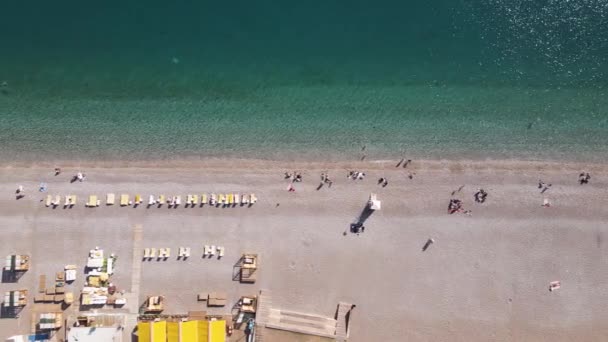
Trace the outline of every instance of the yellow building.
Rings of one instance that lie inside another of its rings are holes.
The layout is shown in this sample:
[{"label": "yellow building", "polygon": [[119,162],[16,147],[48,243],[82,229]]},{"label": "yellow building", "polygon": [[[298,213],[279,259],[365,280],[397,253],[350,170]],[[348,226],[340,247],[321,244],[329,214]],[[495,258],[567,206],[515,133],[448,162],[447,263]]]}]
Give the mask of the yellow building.
[{"label": "yellow building", "polygon": [[141,342],[226,342],[226,321],[222,320],[215,320],[211,321],[201,320],[192,320],[184,322],[169,322],[165,321],[153,322],[138,322],[138,341]]}]

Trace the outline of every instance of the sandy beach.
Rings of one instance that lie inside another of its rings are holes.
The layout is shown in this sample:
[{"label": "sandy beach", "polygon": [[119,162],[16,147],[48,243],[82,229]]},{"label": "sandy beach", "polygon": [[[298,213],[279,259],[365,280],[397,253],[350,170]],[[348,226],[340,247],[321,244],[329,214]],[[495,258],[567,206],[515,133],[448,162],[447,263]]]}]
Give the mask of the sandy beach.
[{"label": "sandy beach", "polygon": [[[333,317],[339,300],[356,304],[351,324],[350,341],[603,341],[608,339],[608,309],[605,304],[608,300],[608,210],[608,166],[526,161],[414,161],[407,169],[394,167],[397,161],[337,163],[297,163],[219,159],[178,163],[62,163],[63,174],[54,177],[52,165],[0,165],[0,255],[31,254],[33,267],[15,284],[2,283],[1,291],[25,287],[34,294],[39,274],[52,275],[66,264],[84,265],[88,250],[96,246],[119,255],[114,283],[130,292],[133,280],[133,226],[143,226],[142,247],[171,247],[175,255],[179,246],[192,247],[192,257],[185,261],[142,262],[138,292],[140,303],[148,295],[163,294],[167,301],[167,314],[203,309],[195,297],[198,292],[225,290],[230,294],[228,307],[216,311],[227,314],[240,295],[255,294],[261,289],[272,293],[273,307]],[[260,201],[252,207],[221,208],[209,207],[183,208],[110,207],[84,208],[85,197],[91,193],[105,197],[105,193],[177,194],[231,192],[255,192]],[[259,253],[261,267],[257,282],[251,286],[232,281],[233,266],[243,252]],[[41,201],[46,194],[37,191],[40,182],[48,183],[48,194],[78,194],[80,203],[72,209],[49,209]],[[382,202],[382,211],[374,212],[365,223],[364,234],[343,234],[358,217],[372,191]],[[0,335],[5,336],[27,332],[30,317],[26,309],[19,319],[0,319]],[[464,185],[455,195],[473,215],[446,214],[451,193]],[[220,260],[201,258],[204,244],[226,246],[226,256]],[[301,170],[304,180],[288,193],[284,171]],[[485,204],[475,203],[473,196],[479,187],[490,193]],[[318,188],[321,172],[329,172],[334,186]],[[593,177],[588,185],[577,184],[578,172],[589,171]],[[347,170],[365,171],[365,180],[348,180]],[[70,178],[80,170],[88,175],[85,182],[70,183]],[[16,186],[25,185],[26,197],[15,201]],[[542,195],[537,187],[539,179],[553,185]],[[562,288],[550,293],[549,281],[561,280]],[[81,272],[73,288],[77,293],[84,281]],[[385,189],[376,183],[381,176],[390,181]],[[429,237],[435,241],[425,252],[421,249]],[[541,207],[544,197],[550,199],[552,207]]]}]

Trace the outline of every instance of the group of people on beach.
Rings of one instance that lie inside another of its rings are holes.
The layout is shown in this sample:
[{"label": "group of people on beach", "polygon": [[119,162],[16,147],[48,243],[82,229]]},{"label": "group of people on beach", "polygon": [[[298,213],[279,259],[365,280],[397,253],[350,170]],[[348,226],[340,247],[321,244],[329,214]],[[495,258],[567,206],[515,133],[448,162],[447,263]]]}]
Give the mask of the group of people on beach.
[{"label": "group of people on beach", "polygon": [[[16,193],[16,198],[17,200],[21,199],[25,197],[25,189],[23,185],[19,185],[15,193]],[[78,181],[83,182],[87,176],[83,173],[79,172],[71,178],[71,183],[72,183],[78,180]],[[46,192],[48,188],[47,184],[45,182],[41,182],[38,188],[39,192]],[[54,175],[57,176],[61,174],[61,168],[57,167],[55,168],[54,169]]]},{"label": "group of people on beach", "polygon": [[303,179],[301,173],[294,171],[292,172],[285,172],[285,179],[290,179],[291,182],[302,182]]},{"label": "group of people on beach", "polygon": [[398,168],[402,165],[403,168],[405,168],[413,161],[410,159],[405,160],[405,158],[403,158],[397,163],[396,167]]},{"label": "group of people on beach", "polygon": [[591,177],[589,173],[582,172],[579,174],[579,178],[578,180],[580,185],[587,184],[588,184]]},{"label": "group of people on beach", "polygon": [[386,187],[388,184],[388,180],[385,178],[383,177],[379,179],[378,182],[379,185],[382,185],[382,187]]},{"label": "group of people on beach", "polygon": [[356,171],[349,171],[348,175],[347,173],[347,177],[348,179],[357,180],[362,180],[364,179],[366,175],[364,172]]}]

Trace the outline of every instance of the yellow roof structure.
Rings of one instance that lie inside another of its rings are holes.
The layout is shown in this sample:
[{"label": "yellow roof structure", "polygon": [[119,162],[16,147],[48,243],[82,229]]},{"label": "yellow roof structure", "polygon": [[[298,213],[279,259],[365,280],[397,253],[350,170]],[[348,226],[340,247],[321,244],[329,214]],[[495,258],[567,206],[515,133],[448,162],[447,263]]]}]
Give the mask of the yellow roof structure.
[{"label": "yellow roof structure", "polygon": [[164,321],[156,322],[142,322],[138,323],[138,342],[226,342],[226,320],[207,321],[201,320],[193,320],[185,322],[168,322]]}]

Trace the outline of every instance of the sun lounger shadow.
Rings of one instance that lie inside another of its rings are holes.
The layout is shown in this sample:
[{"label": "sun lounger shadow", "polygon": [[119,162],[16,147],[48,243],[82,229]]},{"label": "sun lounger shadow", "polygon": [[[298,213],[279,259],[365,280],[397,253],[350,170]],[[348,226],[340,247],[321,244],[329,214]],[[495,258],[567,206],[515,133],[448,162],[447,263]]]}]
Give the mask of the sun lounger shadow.
[{"label": "sun lounger shadow", "polygon": [[318,187],[316,189],[317,191],[321,189],[323,187],[324,183],[320,183]]},{"label": "sun lounger shadow", "polygon": [[3,269],[2,274],[2,283],[15,283],[27,272],[14,272],[8,271]]},{"label": "sun lounger shadow", "polygon": [[79,179],[78,178],[77,176],[73,176],[71,180],[70,179],[70,183],[74,183],[75,182]]},{"label": "sun lounger shadow", "polygon": [[370,205],[366,205],[360,214],[356,222],[356,224],[364,224],[367,219],[371,216],[374,211],[368,206]]}]

